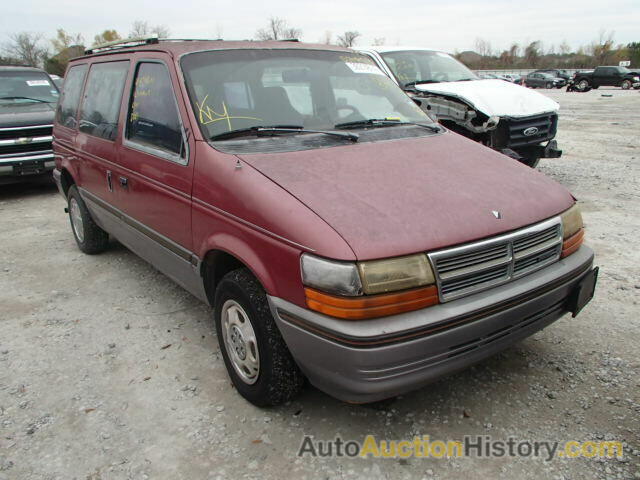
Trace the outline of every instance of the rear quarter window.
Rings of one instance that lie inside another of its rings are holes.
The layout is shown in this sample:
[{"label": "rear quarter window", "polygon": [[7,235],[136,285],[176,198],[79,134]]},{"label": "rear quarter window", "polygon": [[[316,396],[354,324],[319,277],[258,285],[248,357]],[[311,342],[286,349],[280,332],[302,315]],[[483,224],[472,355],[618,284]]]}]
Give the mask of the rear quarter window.
[{"label": "rear quarter window", "polygon": [[91,66],[88,76],[81,112],[79,124],[79,130],[87,134],[113,141],[117,135],[118,120],[124,87],[129,68],[129,61],[117,61],[119,62],[96,63]]}]

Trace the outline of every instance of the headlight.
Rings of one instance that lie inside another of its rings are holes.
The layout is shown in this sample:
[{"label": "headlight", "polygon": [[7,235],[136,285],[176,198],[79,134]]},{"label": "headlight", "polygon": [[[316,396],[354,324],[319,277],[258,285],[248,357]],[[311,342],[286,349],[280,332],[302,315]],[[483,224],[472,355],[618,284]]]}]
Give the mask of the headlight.
[{"label": "headlight", "polygon": [[424,254],[413,255],[389,259],[362,262],[358,263],[358,269],[359,271],[364,293],[369,294],[376,294],[413,288],[435,283],[434,275],[426,255]]},{"label": "headlight", "polygon": [[354,263],[333,261],[324,259],[307,254],[303,254],[301,258],[301,267],[303,284],[330,293],[348,296],[362,295],[362,286],[356,265]]},{"label": "headlight", "polygon": [[565,240],[575,234],[581,229],[583,228],[583,221],[580,210],[579,205],[575,204],[573,206],[562,214],[561,217],[563,228],[563,238]]},{"label": "headlight", "polygon": [[307,306],[311,309],[333,317],[350,320],[362,320],[397,314],[419,309],[439,303],[438,291],[435,282],[433,271],[426,255],[424,254],[355,263],[327,260],[304,253],[301,258],[301,268]]},{"label": "headlight", "polygon": [[637,77],[633,77],[633,81],[636,82],[640,81],[640,77],[636,76]]},{"label": "headlight", "polygon": [[563,242],[561,256],[563,258],[573,253],[579,249],[583,242],[584,238],[584,233],[583,222],[580,209],[576,203],[571,208],[564,212],[561,217],[563,228]]}]

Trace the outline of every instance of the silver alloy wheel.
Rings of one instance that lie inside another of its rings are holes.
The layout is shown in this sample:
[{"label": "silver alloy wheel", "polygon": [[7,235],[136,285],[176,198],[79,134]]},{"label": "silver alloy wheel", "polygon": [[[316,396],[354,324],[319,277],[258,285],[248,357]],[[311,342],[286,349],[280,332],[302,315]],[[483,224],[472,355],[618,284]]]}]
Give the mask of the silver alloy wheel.
[{"label": "silver alloy wheel", "polygon": [[70,216],[73,229],[76,236],[81,243],[84,242],[84,228],[82,214],[78,203],[75,198],[71,198],[70,202],[69,207]]},{"label": "silver alloy wheel", "polygon": [[581,90],[585,90],[589,85],[587,80],[581,80],[578,85],[578,88]]},{"label": "silver alloy wheel", "polygon": [[233,300],[227,300],[222,307],[221,316],[223,340],[230,360],[236,372],[244,383],[251,385],[257,381],[260,371],[260,361],[257,340],[255,333],[247,314],[240,304]]},{"label": "silver alloy wheel", "polygon": [[622,82],[621,87],[622,89],[626,90],[630,89],[631,85],[631,82],[628,80],[626,80]]}]

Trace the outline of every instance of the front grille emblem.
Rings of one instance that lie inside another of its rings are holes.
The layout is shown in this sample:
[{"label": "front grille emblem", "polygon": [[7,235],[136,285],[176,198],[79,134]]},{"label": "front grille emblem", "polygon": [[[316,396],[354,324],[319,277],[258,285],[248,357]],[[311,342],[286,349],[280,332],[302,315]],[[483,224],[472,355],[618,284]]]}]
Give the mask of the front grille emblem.
[{"label": "front grille emblem", "polygon": [[497,219],[501,219],[502,217],[501,212],[493,210],[492,212],[493,216]]},{"label": "front grille emblem", "polygon": [[537,127],[529,127],[523,131],[523,134],[526,136],[532,136],[538,133],[538,131],[539,131]]}]

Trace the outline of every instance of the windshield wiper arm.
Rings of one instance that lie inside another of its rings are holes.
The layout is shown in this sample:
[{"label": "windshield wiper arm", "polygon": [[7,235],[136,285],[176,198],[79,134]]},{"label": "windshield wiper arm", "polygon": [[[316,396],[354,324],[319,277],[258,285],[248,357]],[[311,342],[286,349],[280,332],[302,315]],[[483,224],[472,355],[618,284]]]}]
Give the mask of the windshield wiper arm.
[{"label": "windshield wiper arm", "polygon": [[358,141],[359,137],[357,134],[346,132],[339,132],[327,130],[319,130],[307,129],[301,126],[291,125],[277,125],[275,126],[256,126],[224,132],[210,137],[211,141],[223,140],[245,135],[267,136],[272,135],[277,135],[281,133],[312,133],[323,134],[346,139],[354,142]]},{"label": "windshield wiper arm", "polygon": [[0,97],[0,99],[5,100],[23,99],[30,100],[43,103],[50,103],[50,102],[46,100],[29,97],[21,96],[7,96],[3,97]]},{"label": "windshield wiper arm", "polygon": [[403,88],[412,87],[417,85],[433,83],[442,83],[442,82],[434,80],[418,80],[420,81],[416,81],[405,83]]},{"label": "windshield wiper arm", "polygon": [[428,129],[434,133],[438,133],[441,131],[441,127],[436,124],[432,125],[413,122],[407,122],[398,120],[384,119],[367,119],[365,120],[341,123],[335,125],[334,128],[341,129],[353,128],[376,127],[398,126],[405,125],[410,125],[419,126]]}]

